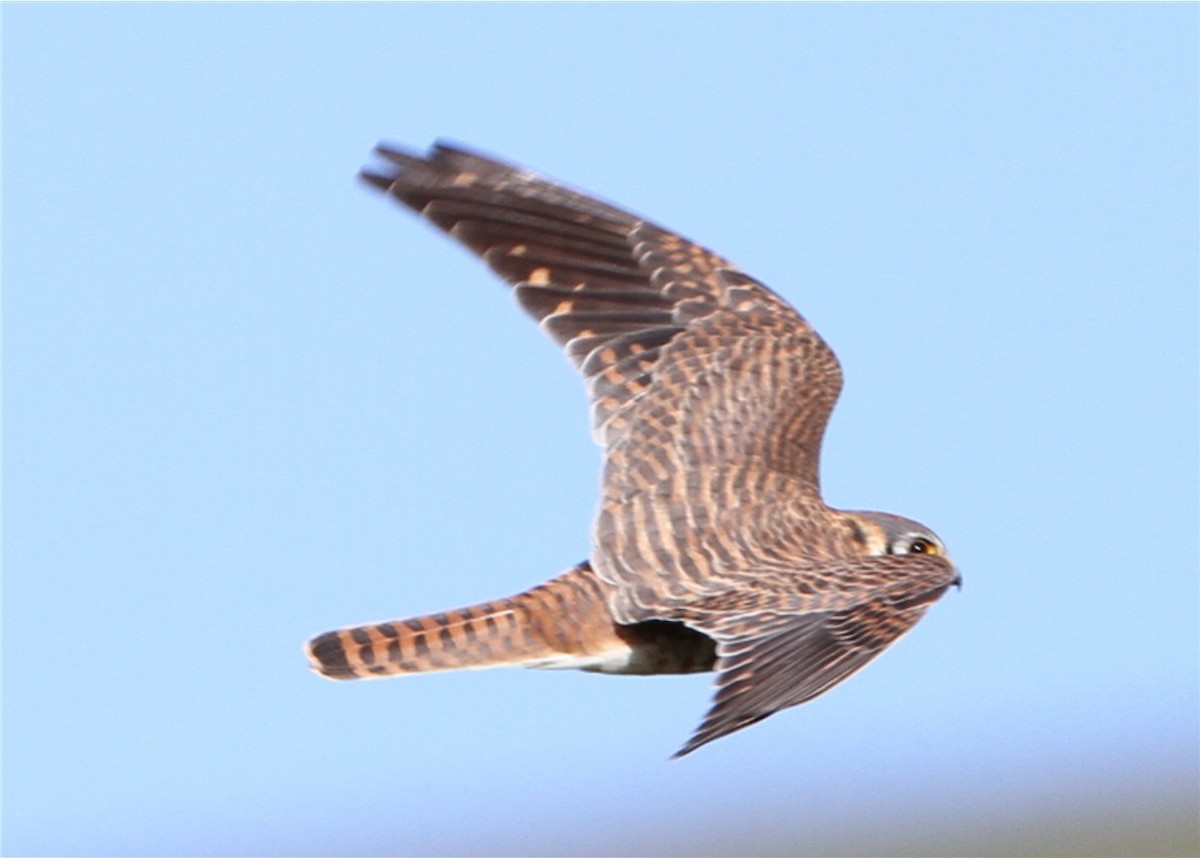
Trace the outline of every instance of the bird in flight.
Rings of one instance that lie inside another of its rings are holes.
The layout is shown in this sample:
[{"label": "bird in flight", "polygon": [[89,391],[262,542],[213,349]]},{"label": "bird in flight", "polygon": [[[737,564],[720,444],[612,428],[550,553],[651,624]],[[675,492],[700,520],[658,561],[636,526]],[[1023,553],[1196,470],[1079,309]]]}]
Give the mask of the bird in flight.
[{"label": "bird in flight", "polygon": [[379,145],[383,166],[361,172],[367,184],[426,218],[484,260],[513,290],[517,301],[563,349],[586,382],[595,441],[604,449],[601,495],[587,559],[541,585],[517,595],[443,613],[334,630],[311,639],[306,651],[314,671],[333,679],[361,679],[427,671],[500,666],[571,668],[614,674],[663,674],[717,671],[715,700],[698,728],[675,757],[814,697],[856,672],[913,626],[959,577],[938,536],[922,524],[892,514],[834,509],[822,502],[818,477],[820,443],[843,380],[835,354],[802,316],[775,293],[719,256],[647,220],[529,171],[439,142],[425,156]]}]

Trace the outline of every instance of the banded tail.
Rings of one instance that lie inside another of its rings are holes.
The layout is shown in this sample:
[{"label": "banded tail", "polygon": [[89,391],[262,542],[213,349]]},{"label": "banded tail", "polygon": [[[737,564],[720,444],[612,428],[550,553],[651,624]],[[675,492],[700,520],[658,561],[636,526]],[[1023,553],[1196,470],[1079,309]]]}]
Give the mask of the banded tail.
[{"label": "banded tail", "polygon": [[616,624],[611,616],[603,587],[586,561],[551,580],[519,595],[452,611],[331,631],[313,638],[305,648],[313,670],[330,679],[362,679],[431,671],[508,666],[539,668],[570,668],[613,673],[688,673],[713,669],[716,647],[710,638],[678,623],[653,621],[626,626]]}]

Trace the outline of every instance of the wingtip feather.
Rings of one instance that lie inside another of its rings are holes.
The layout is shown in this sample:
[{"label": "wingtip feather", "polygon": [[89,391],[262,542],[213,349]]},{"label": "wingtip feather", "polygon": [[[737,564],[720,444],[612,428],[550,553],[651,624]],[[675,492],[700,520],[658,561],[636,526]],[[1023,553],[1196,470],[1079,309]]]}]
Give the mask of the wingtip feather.
[{"label": "wingtip feather", "polygon": [[358,178],[364,183],[381,191],[386,192],[389,190],[394,182],[394,178],[380,173],[374,172],[365,168],[358,173]]}]

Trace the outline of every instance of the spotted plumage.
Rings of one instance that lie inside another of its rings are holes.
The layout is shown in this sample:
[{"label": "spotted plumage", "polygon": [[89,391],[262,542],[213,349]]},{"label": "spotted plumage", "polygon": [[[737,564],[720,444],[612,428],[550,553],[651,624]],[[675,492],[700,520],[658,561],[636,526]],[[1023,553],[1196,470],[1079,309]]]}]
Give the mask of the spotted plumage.
[{"label": "spotted plumage", "polygon": [[834,510],[821,501],[818,476],[820,443],[843,380],[835,355],[805,319],[769,289],[708,250],[630,213],[519,168],[459,149],[437,144],[426,157],[380,146],[384,167],[362,173],[367,183],[424,216],[479,256],[513,288],[518,302],[564,350],[586,381],[595,439],[605,451],[601,495],[589,559],[545,584],[510,598],[450,612],[326,633],[311,641],[307,651],[315,670],[334,679],[365,678],[420,671],[492,666],[569,667],[612,673],[677,673],[717,670],[714,705],[679,755],[819,694],[846,678],[906,632],[958,577],[938,537],[921,524],[891,514]]}]

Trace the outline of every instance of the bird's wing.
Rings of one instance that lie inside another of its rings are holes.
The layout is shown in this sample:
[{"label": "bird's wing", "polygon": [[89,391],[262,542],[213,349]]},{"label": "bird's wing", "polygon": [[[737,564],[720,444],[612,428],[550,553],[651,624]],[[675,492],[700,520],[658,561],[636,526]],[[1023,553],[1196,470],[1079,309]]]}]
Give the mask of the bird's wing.
[{"label": "bird's wing", "polygon": [[447,145],[435,145],[426,156],[379,146],[383,165],[362,175],[372,185],[416,211],[471,250],[513,287],[519,302],[563,348],[585,378],[591,402],[595,435],[606,451],[603,496],[594,534],[593,564],[599,578],[613,586],[612,609],[620,623],[660,617],[668,607],[727,590],[733,583],[728,570],[753,567],[739,547],[727,544],[732,524],[719,519],[739,510],[760,525],[755,496],[801,497],[819,505],[818,466],[820,440],[841,386],[841,371],[831,350],[805,320],[773,292],[706,249],[633,214],[519,168]]},{"label": "bird's wing", "polygon": [[[635,433],[643,442],[647,420],[670,436],[665,441],[682,456],[693,456],[716,426],[697,427],[701,434],[692,436],[684,420],[721,420],[720,403],[709,402],[706,414],[687,416],[681,395],[714,385],[713,373],[735,376],[750,374],[775,387],[772,401],[756,403],[757,412],[741,414],[741,447],[758,444],[773,466],[816,488],[819,441],[841,386],[840,368],[826,344],[785,301],[708,250],[628,212],[520,168],[442,143],[423,156],[380,145],[383,166],[362,171],[364,180],[419,213],[474,252],[515,289],[518,301],[558,343],[586,379],[597,440],[610,450]],[[759,366],[763,346],[784,341],[789,351],[783,364]],[[643,464],[625,457],[623,466],[638,468]]]},{"label": "bird's wing", "polygon": [[[750,725],[782,709],[809,701],[849,677],[909,630],[958,577],[946,558],[917,555],[863,557],[827,570],[840,585],[815,598],[802,596],[794,588],[732,593],[697,606],[697,621],[691,624],[717,638],[717,689],[713,704],[695,733],[675,756],[682,756],[709,742]],[[874,589],[872,580],[882,582]]]}]

